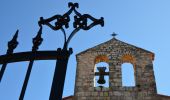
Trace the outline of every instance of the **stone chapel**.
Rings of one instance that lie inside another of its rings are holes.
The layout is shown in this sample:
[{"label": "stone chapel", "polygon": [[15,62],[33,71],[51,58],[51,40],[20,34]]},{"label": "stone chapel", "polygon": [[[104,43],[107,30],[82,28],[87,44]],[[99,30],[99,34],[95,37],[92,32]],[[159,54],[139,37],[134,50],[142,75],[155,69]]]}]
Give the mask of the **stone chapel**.
[{"label": "stone chapel", "polygon": [[[74,96],[63,98],[63,100],[170,100],[170,96],[168,96],[157,94],[156,84],[155,79],[153,68],[154,53],[119,40],[114,37],[112,39],[106,42],[86,50],[76,55],[77,63],[76,78]],[[121,66],[125,63],[130,63],[133,65],[135,86],[123,86],[122,83],[122,68]],[[104,66],[95,66],[96,64],[102,62],[107,62],[108,64],[108,69]],[[106,80],[108,84],[107,86],[101,85],[106,83]],[[105,79],[105,76],[107,76],[108,80]],[[98,79],[96,80],[96,76],[98,76]],[[95,85],[98,84],[98,86]]]}]

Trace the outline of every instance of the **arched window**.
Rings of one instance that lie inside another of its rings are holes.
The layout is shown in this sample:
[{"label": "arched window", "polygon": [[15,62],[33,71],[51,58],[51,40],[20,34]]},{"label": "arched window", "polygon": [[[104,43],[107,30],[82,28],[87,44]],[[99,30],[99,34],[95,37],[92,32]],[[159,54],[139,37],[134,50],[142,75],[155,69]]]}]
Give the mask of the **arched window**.
[{"label": "arched window", "polygon": [[125,63],[123,64],[122,65],[122,85],[125,86],[135,86],[135,78],[134,75],[135,77],[134,69],[133,65],[130,63]]},{"label": "arched window", "polygon": [[[102,87],[100,86],[105,87],[109,87],[109,73],[108,75],[109,71],[109,67],[108,63],[104,62],[100,62],[96,64],[95,63],[94,73],[95,71],[94,82],[94,87]],[[100,84],[101,81],[102,84]],[[102,77],[103,74],[103,79]]]}]

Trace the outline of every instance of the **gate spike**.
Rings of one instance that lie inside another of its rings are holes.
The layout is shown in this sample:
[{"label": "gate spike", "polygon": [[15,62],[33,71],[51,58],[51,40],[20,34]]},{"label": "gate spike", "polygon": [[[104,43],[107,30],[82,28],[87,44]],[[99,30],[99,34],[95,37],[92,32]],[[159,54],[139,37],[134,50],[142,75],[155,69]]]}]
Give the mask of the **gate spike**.
[{"label": "gate spike", "polygon": [[35,38],[37,38],[35,39],[41,38],[42,30],[42,26],[40,26],[40,28]]},{"label": "gate spike", "polygon": [[16,34],[15,32],[14,39],[16,40],[18,36],[19,30],[17,28]]},{"label": "gate spike", "polygon": [[8,42],[11,43],[17,42],[17,41],[19,30],[17,30],[13,37],[11,41]]},{"label": "gate spike", "polygon": [[13,50],[17,47],[18,43],[17,39],[18,37],[19,30],[17,30],[11,41],[8,42],[8,49],[7,53],[13,53]]},{"label": "gate spike", "polygon": [[43,40],[42,36],[41,38],[42,32],[42,26],[40,26],[40,28],[37,34],[33,39],[33,46],[32,50],[34,51],[38,50],[38,48],[41,44]]}]

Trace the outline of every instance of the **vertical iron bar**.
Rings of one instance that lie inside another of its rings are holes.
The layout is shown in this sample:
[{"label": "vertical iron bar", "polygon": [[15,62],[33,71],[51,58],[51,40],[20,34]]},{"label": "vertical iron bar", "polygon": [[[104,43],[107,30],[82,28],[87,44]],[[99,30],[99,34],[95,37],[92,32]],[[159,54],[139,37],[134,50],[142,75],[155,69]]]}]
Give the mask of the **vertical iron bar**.
[{"label": "vertical iron bar", "polygon": [[72,52],[72,49],[68,50],[70,51],[64,50],[61,51],[61,52],[58,50],[59,51],[61,55],[61,59],[59,59],[57,60],[55,70],[52,84],[51,91],[50,95],[49,100],[62,100],[62,96],[63,92],[65,79],[67,67],[69,57]]},{"label": "vertical iron bar", "polygon": [[[28,67],[24,81],[24,82],[21,92],[19,99],[19,100],[23,100],[25,95],[26,90],[28,83],[29,79],[32,69],[34,61],[34,58],[30,58],[30,62]],[[35,55],[36,53],[36,52],[41,44],[43,40],[42,36],[41,38],[42,31],[42,27],[40,24],[40,28],[36,37],[34,39],[33,37],[33,42],[32,53],[33,51]]]},{"label": "vertical iron bar", "polygon": [[31,72],[33,66],[34,60],[31,60],[28,67],[26,74],[26,75],[23,86],[21,92],[19,99],[19,100],[23,100],[24,98],[25,93],[28,83]]},{"label": "vertical iron bar", "polygon": [[[8,49],[6,54],[8,55],[13,53],[14,49],[16,48],[18,44],[17,39],[19,30],[17,30],[11,41],[8,42]],[[1,81],[6,68],[7,64],[7,62],[5,62],[2,66],[1,70],[0,71],[0,83]],[[5,60],[8,61],[8,59]]]},{"label": "vertical iron bar", "polygon": [[1,68],[0,73],[0,83],[1,81],[6,68],[7,64],[8,63],[4,63]]}]

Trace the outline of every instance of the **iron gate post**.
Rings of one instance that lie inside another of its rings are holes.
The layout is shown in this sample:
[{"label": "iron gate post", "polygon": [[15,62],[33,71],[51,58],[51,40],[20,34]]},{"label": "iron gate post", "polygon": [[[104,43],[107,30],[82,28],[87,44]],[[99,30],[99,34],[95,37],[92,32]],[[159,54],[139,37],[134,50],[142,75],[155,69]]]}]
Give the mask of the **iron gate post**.
[{"label": "iron gate post", "polygon": [[60,48],[56,51],[60,52],[58,53],[61,54],[61,58],[60,58],[57,60],[54,74],[53,79],[52,85],[51,89],[50,98],[49,100],[62,100],[62,97],[64,85],[66,73],[69,56],[72,54],[72,50],[71,48],[68,50],[61,50]]}]

